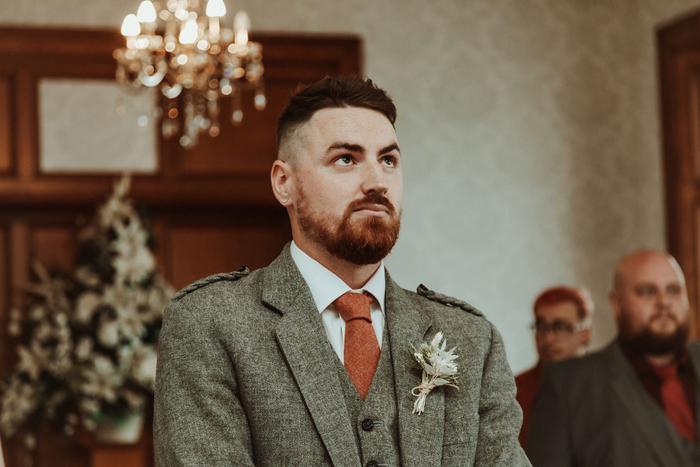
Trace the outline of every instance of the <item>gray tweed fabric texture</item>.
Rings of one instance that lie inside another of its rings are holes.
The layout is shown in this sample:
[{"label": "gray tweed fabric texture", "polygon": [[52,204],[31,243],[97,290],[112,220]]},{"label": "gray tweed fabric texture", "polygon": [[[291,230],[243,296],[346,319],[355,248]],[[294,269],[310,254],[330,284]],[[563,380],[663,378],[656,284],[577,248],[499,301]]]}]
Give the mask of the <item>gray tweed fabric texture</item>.
[{"label": "gray tweed fabric texture", "polygon": [[[161,467],[190,466],[363,466],[354,419],[346,400],[338,364],[310,292],[291,257],[288,246],[268,268],[188,288],[168,305],[160,338],[156,385],[154,431],[156,463]],[[387,452],[398,449],[402,466],[494,466],[513,467],[530,465],[517,440],[523,414],[515,400],[515,387],[500,335],[490,323],[463,302],[445,303],[445,297],[438,294],[433,299],[401,289],[386,273],[386,324],[393,375],[394,406],[381,415],[395,418],[396,436],[385,437]],[[459,388],[436,388],[428,397],[423,415],[412,414],[415,397],[410,393],[421,381],[420,370],[414,366],[410,348],[430,340],[438,331],[443,331],[449,347],[456,346],[460,371]]]}]

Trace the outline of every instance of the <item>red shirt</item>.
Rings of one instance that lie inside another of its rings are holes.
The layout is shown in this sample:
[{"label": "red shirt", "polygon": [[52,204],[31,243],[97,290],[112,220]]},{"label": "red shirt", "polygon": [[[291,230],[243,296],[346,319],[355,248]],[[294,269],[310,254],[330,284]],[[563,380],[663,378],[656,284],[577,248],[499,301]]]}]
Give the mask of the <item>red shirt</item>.
[{"label": "red shirt", "polygon": [[533,403],[540,386],[541,374],[541,366],[538,362],[538,365],[527,371],[515,377],[515,381],[517,389],[516,399],[523,411],[523,422],[519,436],[519,442],[524,448],[527,437],[530,414]]}]

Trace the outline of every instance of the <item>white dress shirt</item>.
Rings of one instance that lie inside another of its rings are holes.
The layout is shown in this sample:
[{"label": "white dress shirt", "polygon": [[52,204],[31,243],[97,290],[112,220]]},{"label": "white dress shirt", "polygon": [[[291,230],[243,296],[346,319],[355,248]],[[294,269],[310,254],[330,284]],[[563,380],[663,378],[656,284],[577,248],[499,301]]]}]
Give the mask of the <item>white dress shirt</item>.
[{"label": "white dress shirt", "polygon": [[372,324],[381,349],[384,324],[385,290],[385,277],[383,260],[378,269],[362,288],[353,290],[340,278],[305,253],[292,241],[290,250],[292,258],[309,287],[323,322],[329,341],[340,359],[344,364],[344,346],[345,322],[335,308],[333,302],[342,295],[349,291],[360,293],[367,292],[376,299],[371,301],[370,309]]}]

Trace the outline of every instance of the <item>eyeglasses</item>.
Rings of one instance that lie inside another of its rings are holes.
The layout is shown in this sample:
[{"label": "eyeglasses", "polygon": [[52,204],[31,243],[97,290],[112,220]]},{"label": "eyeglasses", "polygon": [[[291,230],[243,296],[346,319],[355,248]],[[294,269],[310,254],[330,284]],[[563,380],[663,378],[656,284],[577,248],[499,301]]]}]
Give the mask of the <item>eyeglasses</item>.
[{"label": "eyeglasses", "polygon": [[556,320],[550,323],[544,322],[536,322],[531,325],[531,329],[538,335],[544,335],[549,332],[551,332],[556,336],[572,335],[575,332],[579,332],[589,328],[591,323],[589,320],[584,321],[574,324],[558,320]]}]

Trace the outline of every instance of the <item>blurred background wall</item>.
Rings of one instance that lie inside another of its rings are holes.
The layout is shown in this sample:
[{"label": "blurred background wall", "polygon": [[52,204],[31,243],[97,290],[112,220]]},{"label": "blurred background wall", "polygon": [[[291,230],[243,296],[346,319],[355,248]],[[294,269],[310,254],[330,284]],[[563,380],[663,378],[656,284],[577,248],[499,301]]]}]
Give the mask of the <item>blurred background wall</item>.
[{"label": "blurred background wall", "polygon": [[[257,31],[352,33],[363,37],[366,74],[391,93],[399,110],[397,130],[404,159],[405,199],[402,235],[387,264],[395,280],[413,290],[419,284],[463,299],[482,309],[502,332],[514,373],[534,364],[536,356],[529,328],[532,302],[541,288],[562,283],[589,287],[597,306],[594,322],[594,349],[603,345],[615,335],[615,326],[606,299],[614,264],[621,255],[639,247],[665,247],[658,87],[654,30],[659,24],[700,7],[698,0],[437,0],[427,3],[414,0],[361,1],[279,0],[228,0],[229,10],[247,9]],[[21,0],[0,0],[0,26],[38,26],[118,28],[125,15],[136,11],[139,0]]]}]

